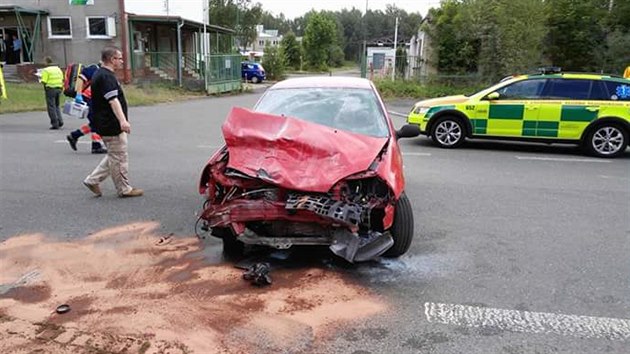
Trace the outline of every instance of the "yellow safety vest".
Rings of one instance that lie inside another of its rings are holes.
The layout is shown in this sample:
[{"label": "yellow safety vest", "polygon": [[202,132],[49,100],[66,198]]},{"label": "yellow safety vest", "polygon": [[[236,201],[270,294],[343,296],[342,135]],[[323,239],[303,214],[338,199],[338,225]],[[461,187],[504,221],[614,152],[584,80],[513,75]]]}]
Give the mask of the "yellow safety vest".
[{"label": "yellow safety vest", "polygon": [[1,67],[0,70],[0,98],[8,99],[7,98],[7,96],[5,82],[3,77],[3,73]]},{"label": "yellow safety vest", "polygon": [[628,66],[625,70],[623,76],[625,78],[626,78],[630,79],[630,66]]},{"label": "yellow safety vest", "polygon": [[41,82],[47,87],[55,88],[59,88],[63,87],[64,75],[60,68],[57,66],[50,66],[43,69],[42,72]]}]

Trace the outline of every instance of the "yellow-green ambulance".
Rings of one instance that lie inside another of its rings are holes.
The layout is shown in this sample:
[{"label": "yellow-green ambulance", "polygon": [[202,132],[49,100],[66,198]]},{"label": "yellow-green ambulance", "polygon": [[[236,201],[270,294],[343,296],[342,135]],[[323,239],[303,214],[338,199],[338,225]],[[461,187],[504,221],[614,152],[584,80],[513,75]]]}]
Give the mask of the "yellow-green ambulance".
[{"label": "yellow-green ambulance", "polygon": [[581,144],[588,153],[600,157],[614,157],[623,154],[628,144],[630,133],[630,80],[619,76],[577,73],[562,73],[558,68],[551,70],[542,70],[540,74],[515,76],[504,79],[500,83],[469,96],[451,96],[420,101],[415,104],[407,119],[409,124],[417,124],[423,134],[431,137],[434,143],[443,148],[454,148],[460,146],[466,138],[485,138]]}]

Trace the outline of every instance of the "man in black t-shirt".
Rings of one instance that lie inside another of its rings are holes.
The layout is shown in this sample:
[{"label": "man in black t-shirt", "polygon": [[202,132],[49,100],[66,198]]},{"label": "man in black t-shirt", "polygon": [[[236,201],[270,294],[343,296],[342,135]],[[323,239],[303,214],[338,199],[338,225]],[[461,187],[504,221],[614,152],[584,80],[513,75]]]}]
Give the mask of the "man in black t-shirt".
[{"label": "man in black t-shirt", "polygon": [[84,185],[98,197],[102,195],[100,188],[100,183],[111,175],[119,197],[134,197],[143,195],[143,190],[130,187],[128,176],[128,164],[127,135],[130,134],[131,126],[127,117],[127,103],[122,89],[115,75],[115,69],[123,68],[122,54],[119,48],[113,47],[105,47],[101,53],[102,67],[92,76],[92,105],[93,123],[97,133],[101,136],[107,148],[107,154],[90,175],[83,181]]}]

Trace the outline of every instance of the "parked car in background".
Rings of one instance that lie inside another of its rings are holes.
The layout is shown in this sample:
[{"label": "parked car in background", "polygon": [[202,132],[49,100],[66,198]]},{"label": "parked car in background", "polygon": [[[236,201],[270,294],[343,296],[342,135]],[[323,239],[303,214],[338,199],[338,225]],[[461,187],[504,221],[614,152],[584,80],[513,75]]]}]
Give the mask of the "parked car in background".
[{"label": "parked car in background", "polygon": [[253,83],[258,83],[264,81],[266,78],[265,71],[261,63],[245,62],[241,62],[241,74],[243,79],[247,81],[251,81]]},{"label": "parked car in background", "polygon": [[224,253],[235,255],[242,252],[244,244],[260,245],[283,249],[296,245],[326,245],[335,254],[351,262],[364,261],[381,255],[395,257],[402,255],[409,249],[413,237],[414,221],[410,202],[404,191],[403,163],[397,139],[417,136],[420,132],[416,126],[407,125],[396,131],[375,86],[368,79],[336,77],[287,79],[268,89],[252,110],[234,107],[222,127],[225,145],[212,156],[203,170],[198,189],[206,199],[199,221],[202,229],[223,240]]},{"label": "parked car in background", "polygon": [[581,73],[564,73],[558,68],[544,68],[537,74],[508,77],[495,85],[470,96],[461,95],[424,100],[416,103],[408,116],[408,123],[418,125],[423,134],[430,136],[435,144],[443,148],[454,148],[460,146],[466,138],[508,139],[552,143],[570,143],[582,145],[587,152],[598,157],[615,157],[623,154],[628,144],[630,133],[630,80],[619,76]]}]

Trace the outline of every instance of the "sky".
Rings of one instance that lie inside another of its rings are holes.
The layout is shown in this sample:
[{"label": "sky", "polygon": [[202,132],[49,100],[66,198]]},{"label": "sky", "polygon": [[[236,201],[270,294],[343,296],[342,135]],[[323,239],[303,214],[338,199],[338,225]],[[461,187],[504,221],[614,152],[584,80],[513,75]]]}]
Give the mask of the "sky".
[{"label": "sky", "polygon": [[[350,9],[353,7],[365,12],[366,4],[366,0],[252,0],[253,3],[258,2],[262,4],[262,9],[271,12],[276,16],[282,13],[289,19],[301,16],[312,9],[318,10],[324,10],[337,11],[345,8]],[[440,0],[367,0],[367,6],[369,10],[380,10],[384,11],[387,4],[395,3],[396,6],[408,12],[420,12],[424,17],[430,7],[439,7]]]}]

